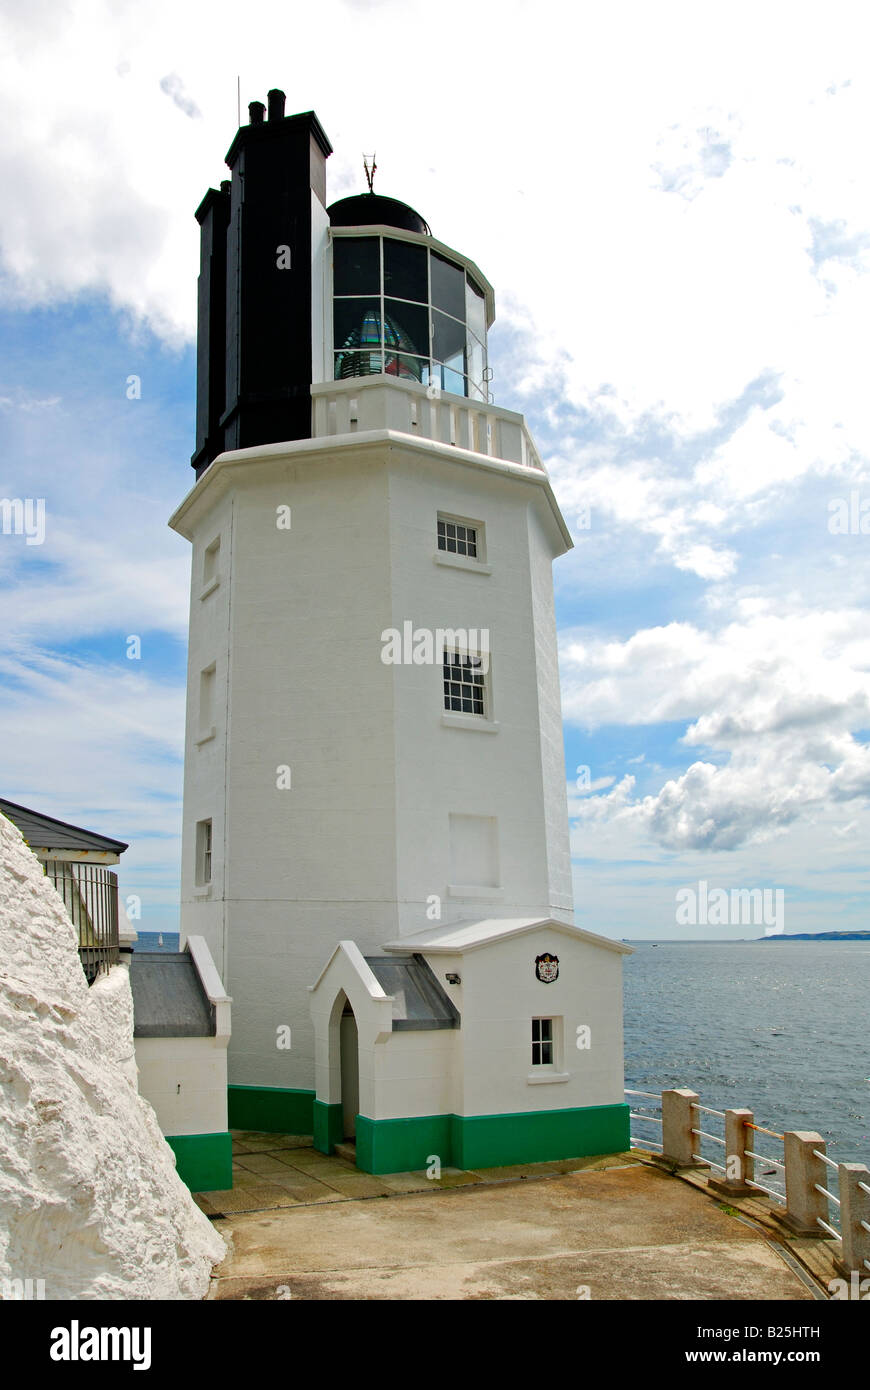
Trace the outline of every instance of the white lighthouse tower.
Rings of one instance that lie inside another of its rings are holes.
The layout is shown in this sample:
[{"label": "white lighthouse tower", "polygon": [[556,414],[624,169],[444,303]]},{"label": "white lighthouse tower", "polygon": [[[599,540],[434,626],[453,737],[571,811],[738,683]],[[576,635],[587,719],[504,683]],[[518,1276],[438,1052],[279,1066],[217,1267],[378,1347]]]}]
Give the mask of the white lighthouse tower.
[{"label": "white lighthouse tower", "polygon": [[405,204],[371,192],[326,206],[325,163],[331,147],[314,113],[285,117],[282,92],[251,108],[227,156],[232,178],[202,202],[196,482],[170,523],[193,547],[184,803],[181,934],[205,937],[234,1006],[229,1058],[231,1126],[313,1134],[319,1149],[355,1137],[358,1165],[373,1173],[424,1166],[433,1153],[460,1167],[619,1150],[629,1144],[622,1071],[621,944],[574,927],[551,565],[572,543],[523,417],[492,402],[486,337],[494,318],[494,291],[473,260],[436,240],[423,218]]}]

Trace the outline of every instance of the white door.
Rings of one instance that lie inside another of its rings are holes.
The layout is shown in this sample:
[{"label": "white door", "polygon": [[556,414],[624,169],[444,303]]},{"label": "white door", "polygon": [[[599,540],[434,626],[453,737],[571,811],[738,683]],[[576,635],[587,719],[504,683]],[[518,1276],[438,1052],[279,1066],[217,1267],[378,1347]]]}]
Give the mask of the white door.
[{"label": "white door", "polygon": [[346,1013],[341,1017],[340,1036],[340,1055],[341,1087],[343,1114],[343,1137],[347,1139],[355,1137],[355,1119],[359,1106],[358,1032],[355,1016],[351,1013]]}]

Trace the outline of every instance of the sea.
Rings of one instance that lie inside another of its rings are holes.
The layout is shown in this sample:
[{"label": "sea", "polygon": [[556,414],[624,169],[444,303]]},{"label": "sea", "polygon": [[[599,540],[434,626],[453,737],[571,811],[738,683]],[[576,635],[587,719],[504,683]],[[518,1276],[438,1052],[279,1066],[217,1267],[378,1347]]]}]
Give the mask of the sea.
[{"label": "sea", "polygon": [[[826,1152],[838,1161],[870,1162],[870,942],[842,940],[832,943],[770,939],[757,942],[630,942],[636,953],[624,960],[625,1087],[659,1094],[665,1088],[686,1087],[698,1092],[700,1103],[712,1109],[747,1108],[754,1112],[755,1123],[780,1133],[792,1129],[817,1131],[826,1142]],[[782,1160],[782,1143],[757,1133],[755,1150]],[[660,1128],[634,1120],[631,1135],[660,1139]],[[629,1096],[632,1111],[656,1114],[655,1103]],[[699,1127],[721,1135],[723,1121],[705,1114]],[[703,1140],[702,1156],[721,1160],[722,1149]],[[779,1190],[781,1183],[773,1174],[758,1179]]]},{"label": "sea", "polygon": [[167,932],[163,933],[138,931],[138,938],[133,949],[143,952],[154,952],[177,953],[179,949],[179,933]]}]

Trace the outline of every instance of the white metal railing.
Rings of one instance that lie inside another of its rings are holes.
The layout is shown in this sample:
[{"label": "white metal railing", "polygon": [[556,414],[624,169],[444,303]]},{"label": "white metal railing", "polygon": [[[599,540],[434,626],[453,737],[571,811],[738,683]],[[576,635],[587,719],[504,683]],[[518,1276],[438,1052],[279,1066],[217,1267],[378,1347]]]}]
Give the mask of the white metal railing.
[{"label": "white metal railing", "polygon": [[311,386],[313,437],[320,438],[379,430],[389,430],[442,443],[541,472],[545,472],[522,415],[484,402],[443,392],[430,396],[426,387],[414,382],[399,381],[384,374],[322,383]]},{"label": "white metal railing", "polygon": [[[815,1191],[826,1197],[836,1208],[836,1214],[838,1217],[841,1206],[840,1198],[819,1182],[815,1182],[813,1186]],[[813,1148],[812,1156],[820,1160],[839,1175],[839,1166],[822,1151]],[[817,1214],[816,1219],[817,1224],[835,1239],[841,1239],[841,1232]]]},{"label": "white metal railing", "polygon": [[[662,1140],[642,1139],[632,1134],[629,1139],[632,1147],[658,1150],[662,1150]],[[662,1121],[660,1116],[646,1114],[629,1109],[629,1119],[637,1122],[658,1125],[661,1129]],[[661,1105],[661,1098],[659,1094],[636,1090],[625,1089],[624,1094],[654,1101]]]},{"label": "white metal railing", "polygon": [[[758,1182],[755,1175],[755,1164],[764,1164],[781,1172],[785,1178],[786,1168],[785,1161],[758,1153],[752,1143],[746,1146],[744,1154],[752,1175],[746,1174],[747,1185],[763,1193],[783,1206],[788,1200],[782,1191]],[[763,1126],[756,1125],[753,1120],[744,1126],[752,1133],[763,1133],[784,1144],[784,1135]]]},{"label": "white metal railing", "polygon": [[700,1129],[693,1128],[692,1133],[700,1137],[705,1138],[722,1146],[725,1147],[725,1140]]}]

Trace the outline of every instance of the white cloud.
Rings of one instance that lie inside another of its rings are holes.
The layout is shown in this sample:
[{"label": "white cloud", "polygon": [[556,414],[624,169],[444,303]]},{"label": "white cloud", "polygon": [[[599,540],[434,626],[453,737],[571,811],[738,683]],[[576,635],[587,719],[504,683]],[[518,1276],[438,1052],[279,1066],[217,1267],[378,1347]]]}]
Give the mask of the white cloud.
[{"label": "white cloud", "polygon": [[[4,638],[6,643],[55,641],[64,645],[107,632],[125,633],[163,632],[183,641],[188,631],[189,556],[181,547],[164,545],[163,553],[138,545],[136,518],[128,512],[126,527],[113,532],[110,511],[104,512],[105,534],[98,534],[96,524],[83,533],[74,527],[74,517],[58,515],[47,509],[45,544],[25,554],[19,545],[18,560],[38,555],[48,566],[34,574],[25,562],[19,565],[5,595]],[[16,538],[4,538],[0,558],[10,564]],[[124,649],[119,635],[119,651]]]},{"label": "white cloud", "polygon": [[865,804],[870,796],[870,746],[855,740],[854,731],[870,727],[870,630],[863,612],[797,613],[781,618],[756,606],[742,620],[706,633],[687,623],[639,632],[625,642],[566,640],[563,656],[565,718],[592,727],[605,721],[640,725],[687,719],[683,744],[717,751],[717,761],[697,760],[651,795],[633,797],[634,777],[626,777],[612,791],[575,807],[580,820],[632,822],[657,844],[673,850],[728,849],[774,837],[798,820],[837,803]]},{"label": "white cloud", "polygon": [[671,720],[694,720],[685,738],[688,743],[717,745],[749,733],[780,732],[822,719],[846,730],[870,726],[870,629],[861,610],[770,612],[760,598],[742,605],[734,621],[706,631],[686,622],[639,631],[623,642],[564,633],[560,660],[563,674],[563,712],[566,719],[591,729],[605,722],[651,724]]},{"label": "white cloud", "polygon": [[202,114],[196,104],[185,92],[183,80],[176,73],[172,73],[161,79],[160,84],[161,89],[185,115],[192,119],[201,118]]}]

